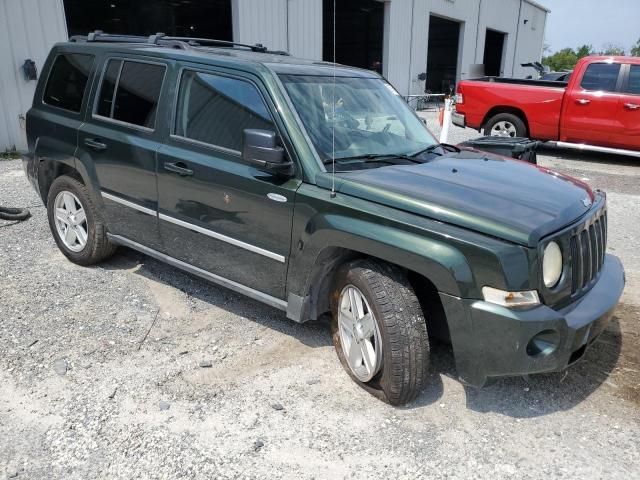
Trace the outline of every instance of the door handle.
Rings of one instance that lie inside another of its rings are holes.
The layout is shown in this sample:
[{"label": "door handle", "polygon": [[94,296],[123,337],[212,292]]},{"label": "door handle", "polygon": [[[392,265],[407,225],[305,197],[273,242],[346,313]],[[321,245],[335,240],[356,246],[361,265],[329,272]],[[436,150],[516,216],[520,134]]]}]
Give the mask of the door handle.
[{"label": "door handle", "polygon": [[624,106],[626,109],[631,110],[636,110],[640,109],[640,105],[631,103],[625,103]]},{"label": "door handle", "polygon": [[587,105],[591,103],[591,101],[587,99],[576,99],[575,102],[576,104],[583,105]]},{"label": "door handle", "polygon": [[173,173],[176,173],[181,176],[192,176],[194,172],[188,168],[186,164],[182,162],[170,163],[172,162],[164,162],[164,169]]},{"label": "door handle", "polygon": [[101,142],[97,139],[92,139],[88,138],[84,140],[85,145],[92,149],[96,151],[103,151],[107,149],[107,145]]}]

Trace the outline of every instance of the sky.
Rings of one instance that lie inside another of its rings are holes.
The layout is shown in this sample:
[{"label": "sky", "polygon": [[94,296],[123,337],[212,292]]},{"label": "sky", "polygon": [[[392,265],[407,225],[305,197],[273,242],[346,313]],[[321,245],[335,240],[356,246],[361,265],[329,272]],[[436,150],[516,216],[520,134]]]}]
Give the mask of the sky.
[{"label": "sky", "polygon": [[574,48],[584,44],[592,44],[595,50],[601,50],[606,43],[620,44],[627,52],[640,38],[640,0],[536,0],[541,4],[550,9],[552,13],[548,16],[544,43],[549,44],[552,52],[568,47]]}]

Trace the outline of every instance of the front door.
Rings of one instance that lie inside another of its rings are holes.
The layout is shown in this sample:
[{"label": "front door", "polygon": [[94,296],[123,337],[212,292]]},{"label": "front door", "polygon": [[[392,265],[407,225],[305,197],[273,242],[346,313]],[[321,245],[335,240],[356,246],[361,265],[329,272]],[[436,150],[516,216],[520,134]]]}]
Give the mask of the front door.
[{"label": "front door", "polygon": [[622,127],[616,134],[614,141],[615,146],[620,148],[640,151],[640,65],[630,65],[626,74],[618,107],[618,117]]},{"label": "front door", "polygon": [[617,117],[620,94],[619,92],[621,65],[613,63],[592,63],[587,67],[580,84],[567,91],[564,106],[561,130],[561,140],[569,142],[597,145],[609,145],[616,128],[620,128],[619,121]]},{"label": "front door", "polygon": [[163,110],[159,111],[159,101],[167,66],[158,61],[111,58],[106,61],[95,102],[79,132],[78,141],[78,157],[95,178],[104,201],[109,231],[154,249],[161,249],[157,226],[156,153],[160,145],[161,133],[156,128]]},{"label": "front door", "polygon": [[195,68],[183,70],[179,84],[177,104],[172,133],[158,155],[159,226],[164,246],[169,255],[184,262],[266,295],[284,300],[286,272],[290,250],[294,197],[300,182],[297,178],[283,178],[259,170],[241,161],[242,131],[249,128],[277,131],[265,92],[250,79]]}]

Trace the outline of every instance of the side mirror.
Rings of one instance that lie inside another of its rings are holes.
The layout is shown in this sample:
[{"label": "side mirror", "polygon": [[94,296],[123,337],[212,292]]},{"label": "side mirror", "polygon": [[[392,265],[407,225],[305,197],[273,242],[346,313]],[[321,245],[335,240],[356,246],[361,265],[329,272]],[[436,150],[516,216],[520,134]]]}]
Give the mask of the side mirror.
[{"label": "side mirror", "polygon": [[291,174],[293,170],[293,164],[286,157],[284,149],[277,145],[277,136],[275,131],[255,129],[245,129],[243,132],[243,139],[242,156],[243,160],[258,167],[260,169],[276,173],[287,174]]}]

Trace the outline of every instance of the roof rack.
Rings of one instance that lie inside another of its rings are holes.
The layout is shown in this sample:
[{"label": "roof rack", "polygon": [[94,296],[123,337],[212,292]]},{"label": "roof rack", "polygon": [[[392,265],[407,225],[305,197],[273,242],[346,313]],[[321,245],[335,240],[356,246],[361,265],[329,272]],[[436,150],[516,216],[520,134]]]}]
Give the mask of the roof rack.
[{"label": "roof rack", "polygon": [[267,53],[281,55],[289,55],[289,53],[284,51],[271,51],[261,44],[252,45],[243,43],[230,41],[204,38],[168,36],[161,32],[148,36],[127,35],[113,34],[107,34],[100,30],[97,30],[85,36],[71,36],[70,42],[101,42],[124,43],[132,43],[156,45],[167,46],[175,48],[187,49],[193,47],[219,46],[226,47],[237,47],[246,48],[253,52],[262,53]]}]

